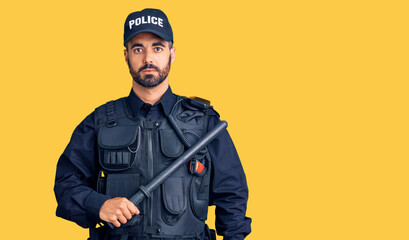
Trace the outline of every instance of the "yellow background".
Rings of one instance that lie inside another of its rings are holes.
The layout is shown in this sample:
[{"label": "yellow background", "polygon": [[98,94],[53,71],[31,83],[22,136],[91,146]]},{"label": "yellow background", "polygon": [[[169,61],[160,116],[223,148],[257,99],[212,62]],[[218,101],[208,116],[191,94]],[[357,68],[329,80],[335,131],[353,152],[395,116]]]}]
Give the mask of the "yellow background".
[{"label": "yellow background", "polygon": [[[1,239],[86,239],[87,231],[68,221],[55,217],[56,203],[53,192],[56,163],[77,124],[97,106],[128,94],[132,81],[123,58],[122,34],[124,21],[128,13],[147,7],[161,8],[169,17],[175,36],[176,60],[171,69],[170,80],[174,92],[183,95],[194,95],[209,99],[229,125],[228,129],[234,140],[247,175],[250,192],[247,215],[253,219],[250,240],[271,239],[287,240],[298,239],[409,239],[408,158],[409,131],[408,126],[408,1],[220,1],[71,1],[4,1],[0,4],[1,108],[1,160],[0,165],[1,203]],[[214,217],[211,213],[208,223],[213,226]]]}]

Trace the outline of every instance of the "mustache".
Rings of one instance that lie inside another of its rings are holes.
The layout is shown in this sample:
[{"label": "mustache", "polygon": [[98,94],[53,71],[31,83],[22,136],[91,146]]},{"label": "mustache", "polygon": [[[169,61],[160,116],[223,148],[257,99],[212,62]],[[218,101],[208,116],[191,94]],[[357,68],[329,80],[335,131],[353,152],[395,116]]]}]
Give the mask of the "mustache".
[{"label": "mustache", "polygon": [[159,72],[160,70],[158,67],[152,64],[145,64],[145,65],[140,68],[139,68],[138,72],[140,72],[144,70],[149,68],[154,69]]}]

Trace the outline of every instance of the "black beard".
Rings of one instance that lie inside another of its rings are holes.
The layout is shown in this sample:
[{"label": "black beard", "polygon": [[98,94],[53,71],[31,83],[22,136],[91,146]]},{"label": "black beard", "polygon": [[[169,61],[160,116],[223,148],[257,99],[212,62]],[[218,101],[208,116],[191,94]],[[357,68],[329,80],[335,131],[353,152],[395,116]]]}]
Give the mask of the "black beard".
[{"label": "black beard", "polygon": [[[134,81],[140,85],[146,88],[152,88],[157,86],[163,82],[168,76],[170,70],[171,62],[171,56],[169,56],[169,61],[167,65],[164,69],[160,69],[160,68],[152,64],[146,64],[140,68],[139,68],[137,72],[133,69],[129,62],[129,58],[128,60],[128,64],[130,72],[131,75]],[[142,78],[140,73],[145,69],[148,69],[146,68],[151,68],[156,70],[158,73],[158,77],[154,77],[154,75],[152,74],[146,74],[144,78]]]}]

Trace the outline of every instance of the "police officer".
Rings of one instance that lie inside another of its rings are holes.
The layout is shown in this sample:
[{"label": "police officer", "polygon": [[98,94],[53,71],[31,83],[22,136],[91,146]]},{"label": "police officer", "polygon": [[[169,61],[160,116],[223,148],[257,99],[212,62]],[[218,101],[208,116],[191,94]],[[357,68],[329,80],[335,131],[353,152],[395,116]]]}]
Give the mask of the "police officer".
[{"label": "police officer", "polygon": [[[208,206],[216,205],[216,231],[226,239],[243,240],[250,232],[251,219],[245,216],[248,193],[245,175],[231,138],[226,130],[191,159],[189,164],[179,169],[146,199],[136,206],[128,200],[140,187],[146,184],[167,167],[190,146],[220,121],[218,115],[206,101],[182,97],[172,93],[169,83],[168,75],[171,65],[175,59],[175,48],[173,48],[173,33],[167,17],[163,12],[157,9],[146,9],[130,14],[125,21],[124,32],[124,57],[134,81],[129,96],[102,105],[84,119],[76,128],[68,145],[58,161],[54,190],[58,204],[56,212],[57,216],[73,221],[85,228],[90,228],[90,239],[211,239],[215,237],[205,224]],[[131,226],[125,225],[131,218],[135,218],[137,223]],[[108,228],[106,223],[112,223],[116,228]]]}]

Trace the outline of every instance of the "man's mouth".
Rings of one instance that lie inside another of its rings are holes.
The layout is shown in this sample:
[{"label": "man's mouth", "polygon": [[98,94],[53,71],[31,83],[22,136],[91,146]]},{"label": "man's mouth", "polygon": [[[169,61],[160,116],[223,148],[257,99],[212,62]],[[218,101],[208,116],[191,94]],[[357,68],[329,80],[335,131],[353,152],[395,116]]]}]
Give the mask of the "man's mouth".
[{"label": "man's mouth", "polygon": [[159,68],[158,68],[152,64],[147,64],[145,65],[139,69],[139,72],[145,72],[147,73],[157,71],[155,72],[159,72]]},{"label": "man's mouth", "polygon": [[142,71],[146,73],[151,73],[157,71],[155,69],[149,68]]}]

